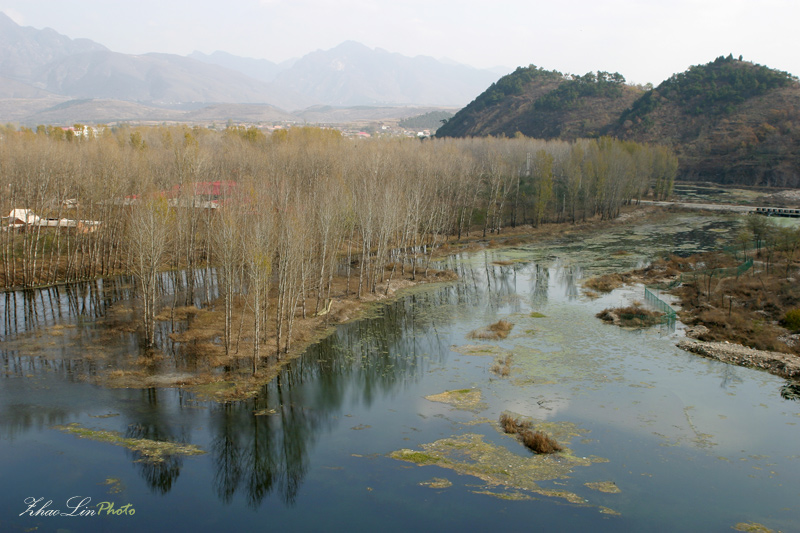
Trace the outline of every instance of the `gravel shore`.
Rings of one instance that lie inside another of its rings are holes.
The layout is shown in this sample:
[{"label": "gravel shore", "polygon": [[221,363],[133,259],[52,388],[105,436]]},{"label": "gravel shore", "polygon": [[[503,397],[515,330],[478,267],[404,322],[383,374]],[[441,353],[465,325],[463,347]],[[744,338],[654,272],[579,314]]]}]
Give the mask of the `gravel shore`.
[{"label": "gravel shore", "polygon": [[687,339],[678,342],[677,346],[690,352],[727,363],[748,367],[762,369],[784,378],[800,380],[800,358],[794,355],[753,349],[741,345],[722,342],[706,342]]}]

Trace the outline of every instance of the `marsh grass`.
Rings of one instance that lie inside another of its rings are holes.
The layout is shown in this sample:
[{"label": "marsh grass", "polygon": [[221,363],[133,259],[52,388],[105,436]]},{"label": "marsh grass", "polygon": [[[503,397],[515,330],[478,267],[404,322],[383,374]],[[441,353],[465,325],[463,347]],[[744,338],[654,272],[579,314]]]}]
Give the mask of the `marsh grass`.
[{"label": "marsh grass", "polygon": [[495,374],[502,377],[508,377],[511,371],[512,355],[507,353],[505,356],[501,356],[495,359],[494,364],[490,367],[490,371]]},{"label": "marsh grass", "polygon": [[520,442],[533,452],[539,454],[551,454],[563,450],[563,447],[554,439],[545,433],[531,429],[532,425],[530,421],[521,420],[514,418],[507,414],[503,413],[500,417],[500,425],[505,433],[517,435]]},{"label": "marsh grass", "polygon": [[621,287],[625,282],[622,275],[615,273],[607,274],[587,279],[583,284],[584,287],[593,291],[604,293],[610,292],[617,288]]},{"label": "marsh grass", "polygon": [[546,434],[538,431],[524,430],[520,433],[521,442],[529,449],[538,454],[551,454],[562,450],[563,448],[552,438]]},{"label": "marsh grass", "polygon": [[649,327],[660,323],[664,313],[643,308],[638,303],[627,307],[612,308],[608,308],[596,314],[597,317],[606,322],[613,323],[625,327]]},{"label": "marsh grass", "polygon": [[471,331],[468,335],[468,338],[486,340],[496,340],[505,339],[510,333],[514,325],[514,324],[505,320],[499,320],[499,321],[488,326]]}]

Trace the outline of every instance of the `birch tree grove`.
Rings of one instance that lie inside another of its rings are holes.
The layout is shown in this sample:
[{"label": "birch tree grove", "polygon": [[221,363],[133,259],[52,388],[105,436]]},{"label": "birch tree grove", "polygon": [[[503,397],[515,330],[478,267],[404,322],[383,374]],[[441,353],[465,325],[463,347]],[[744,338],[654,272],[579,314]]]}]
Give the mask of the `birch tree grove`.
[{"label": "birch tree grove", "polygon": [[[321,316],[330,310],[334,279],[339,274],[348,276],[342,292],[354,292],[358,298],[388,290],[393,277],[429,269],[433,251],[449,239],[460,239],[480,230],[485,237],[503,233],[506,227],[616,217],[622,206],[649,194],[662,198],[670,194],[678,162],[668,148],[623,142],[608,138],[567,142],[530,139],[346,139],[336,130],[296,127],[265,136],[256,129],[231,128],[221,133],[197,127],[122,127],[102,129],[95,138],[59,135],[60,128],[0,132],[0,171],[3,177],[0,205],[5,220],[0,242],[0,283],[4,288],[31,287],[125,273],[134,274],[143,307],[141,327],[144,344],[153,346],[160,296],[159,273],[168,268],[185,273],[185,305],[196,304],[195,291],[205,290],[205,302],[224,315],[224,333],[220,341],[227,354],[238,350],[243,329],[253,355],[253,372],[257,372],[268,337],[275,340],[273,354],[285,353],[291,347],[295,317]],[[252,314],[252,320],[233,322],[242,308]],[[214,297],[211,279],[217,280],[218,300]]]}]

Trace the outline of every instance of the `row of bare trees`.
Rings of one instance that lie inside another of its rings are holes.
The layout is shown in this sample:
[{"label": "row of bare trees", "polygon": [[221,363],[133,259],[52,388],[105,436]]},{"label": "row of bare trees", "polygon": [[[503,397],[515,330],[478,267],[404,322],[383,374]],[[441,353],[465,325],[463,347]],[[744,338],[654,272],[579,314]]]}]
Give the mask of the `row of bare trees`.
[{"label": "row of bare trees", "polygon": [[233,309],[243,302],[252,313],[254,366],[270,322],[280,351],[289,350],[295,316],[319,313],[329,300],[336,273],[347,275],[347,291],[359,296],[380,290],[386,279],[409,270],[415,275],[429,268],[432,251],[449,237],[459,238],[477,229],[484,235],[501,232],[505,226],[616,217],[622,206],[649,193],[668,194],[677,167],[674,155],[664,148],[602,138],[571,143],[530,139],[351,140],[330,129],[294,128],[269,137],[239,127],[220,132],[182,127],[119,128],[90,139],[50,136],[45,129],[0,132],[1,209],[25,209],[40,217],[79,221],[67,229],[34,224],[2,231],[0,277],[5,288],[38,286],[127,272],[135,275],[143,302],[145,339],[152,344],[159,299],[157,274],[166,269],[186,269],[188,302],[194,301],[196,271],[214,267],[225,312],[224,345],[230,351],[234,336]]}]

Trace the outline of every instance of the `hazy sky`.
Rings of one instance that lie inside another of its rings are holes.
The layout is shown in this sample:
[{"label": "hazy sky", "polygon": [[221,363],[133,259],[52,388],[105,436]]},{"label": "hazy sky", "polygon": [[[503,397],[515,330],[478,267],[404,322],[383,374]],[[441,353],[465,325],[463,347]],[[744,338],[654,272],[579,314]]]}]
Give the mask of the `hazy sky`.
[{"label": "hazy sky", "polygon": [[497,0],[203,0],[0,0],[0,9],[22,26],[49,27],[72,38],[84,37],[99,42],[114,51],[126,53],[165,52],[185,55],[197,50],[208,54],[219,49],[237,55],[280,61],[321,49],[329,49],[348,39],[408,56],[423,55],[450,59],[477,67],[536,65],[580,75],[591,70],[619,71],[631,82],[656,84],[694,64],[706,63],[723,54],[743,55],[745,59],[800,76],[800,35],[796,27],[800,19],[800,0]]}]

